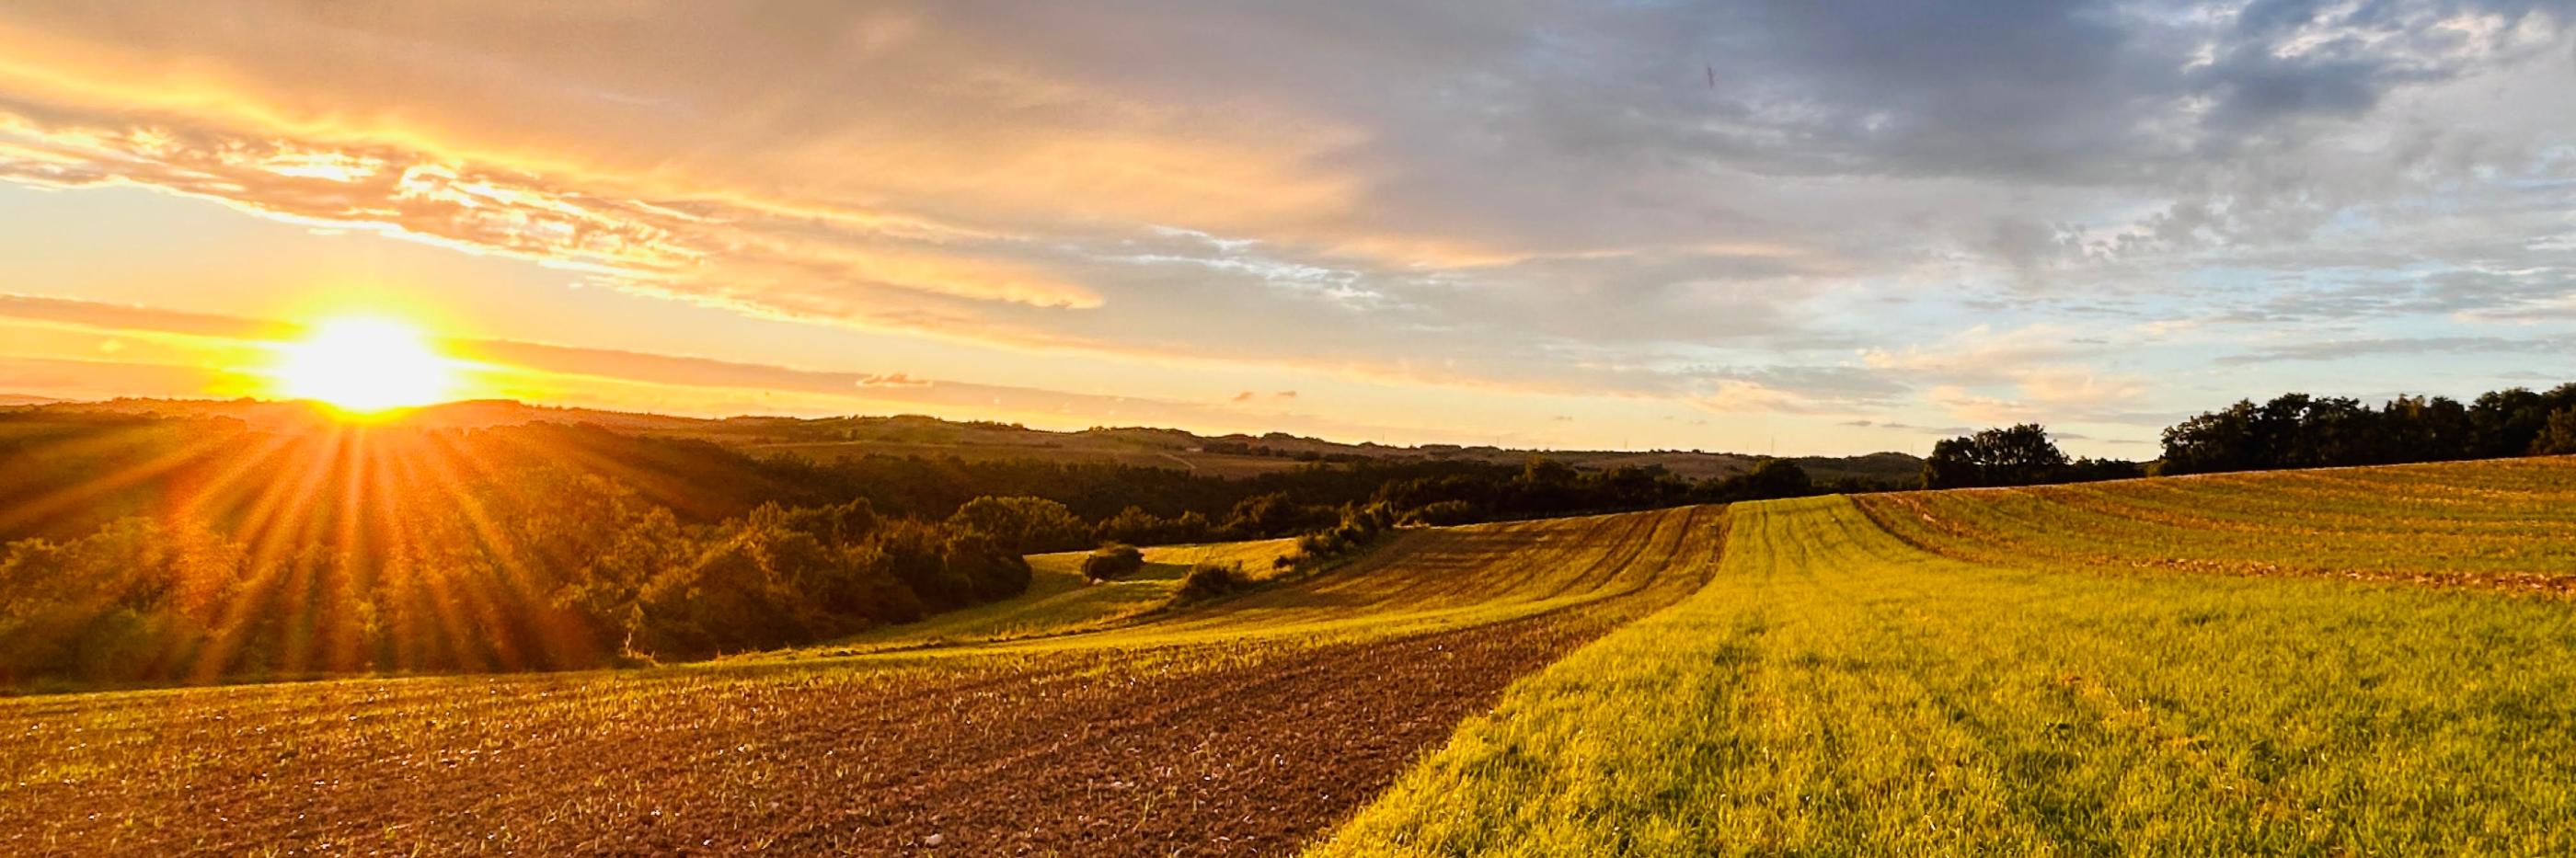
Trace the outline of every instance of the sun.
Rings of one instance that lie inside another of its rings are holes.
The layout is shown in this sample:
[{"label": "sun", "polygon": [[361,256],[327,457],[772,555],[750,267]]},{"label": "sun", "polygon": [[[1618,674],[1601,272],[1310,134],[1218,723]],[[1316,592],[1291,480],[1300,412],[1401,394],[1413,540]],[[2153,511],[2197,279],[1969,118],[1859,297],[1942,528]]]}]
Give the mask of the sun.
[{"label": "sun", "polygon": [[280,346],[278,363],[270,370],[279,392],[288,397],[320,401],[348,413],[365,416],[396,408],[430,404],[446,400],[455,386],[454,362],[439,353],[418,328],[395,320],[366,317],[330,318],[311,326],[305,339]]}]

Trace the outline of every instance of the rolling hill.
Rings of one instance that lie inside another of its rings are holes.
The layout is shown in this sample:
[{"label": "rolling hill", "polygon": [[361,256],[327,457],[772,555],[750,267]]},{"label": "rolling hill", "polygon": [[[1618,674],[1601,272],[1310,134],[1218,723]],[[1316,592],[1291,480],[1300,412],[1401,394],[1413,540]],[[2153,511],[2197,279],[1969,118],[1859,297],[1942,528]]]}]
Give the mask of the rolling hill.
[{"label": "rolling hill", "polygon": [[[1723,510],[1695,509],[1409,532],[1348,568],[1228,599],[1131,615],[1104,627],[1098,611],[1064,609],[1068,588],[1044,583],[1003,610],[1019,612],[1007,635],[967,619],[923,632],[996,642],[842,655],[826,648],[645,670],[486,677],[428,677],[0,699],[0,764],[16,775],[0,802],[0,849],[16,854],[230,852],[286,842],[317,852],[905,852],[941,845],[971,853],[1278,853],[1326,828],[1518,676],[1699,586],[1715,558]],[[1071,591],[1098,604],[1128,601],[1123,584]]]},{"label": "rolling hill", "polygon": [[0,762],[18,775],[0,800],[0,848],[23,853],[227,852],[282,842],[317,851],[823,851],[1137,854],[1736,854],[1878,850],[1947,854],[2092,852],[2557,853],[2576,845],[2556,822],[2576,807],[2576,737],[2532,725],[2576,723],[2576,615],[2563,597],[2576,572],[2576,458],[2136,480],[2076,486],[1827,497],[1402,532],[1343,566],[1212,601],[1172,602],[1179,563],[1261,561],[1279,542],[1158,548],[1148,575],[1119,584],[1081,585],[1068,556],[1037,557],[1038,580],[1019,598],[833,644],[659,668],[490,677],[428,677],[27,697],[0,701]]},{"label": "rolling hill", "polygon": [[[1698,480],[1744,473],[1767,457],[1696,451],[1599,451],[1514,449],[1485,446],[1352,444],[1284,434],[1203,436],[1179,430],[1138,427],[1104,427],[1064,432],[982,421],[955,421],[918,415],[805,418],[747,416],[712,419],[531,405],[505,400],[476,400],[404,410],[386,421],[390,425],[424,428],[481,428],[545,423],[593,425],[623,433],[706,440],[756,455],[791,454],[824,461],[867,455],[957,457],[973,461],[1019,459],[1168,468],[1228,478],[1286,471],[1314,461],[1472,461],[1515,465],[1541,454],[1579,468],[1660,467],[1686,479]],[[28,402],[42,412],[97,412],[236,419],[261,432],[307,432],[325,429],[336,419],[317,405],[293,401],[120,399],[101,402]],[[1793,459],[1816,478],[1898,483],[1920,479],[1921,459],[1902,453],[1889,452],[1847,457],[1801,457]]]},{"label": "rolling hill", "polygon": [[2560,854],[2576,844],[2559,820],[2576,807],[2575,738],[2547,726],[2576,720],[2576,612],[2561,597],[2576,578],[2576,459],[2558,458],[1772,501],[1738,506],[1712,583],[1676,608],[1627,627],[1513,687],[1496,710],[1473,721],[1316,853],[1326,855],[1567,854],[1691,855],[1880,852],[1911,854]]}]

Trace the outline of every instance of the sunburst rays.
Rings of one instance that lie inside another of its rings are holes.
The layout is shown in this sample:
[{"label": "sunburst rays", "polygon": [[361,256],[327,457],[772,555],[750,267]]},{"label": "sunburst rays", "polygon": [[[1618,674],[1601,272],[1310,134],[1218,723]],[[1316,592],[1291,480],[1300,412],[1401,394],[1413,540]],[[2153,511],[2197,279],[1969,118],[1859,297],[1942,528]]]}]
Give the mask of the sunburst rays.
[{"label": "sunburst rays", "polygon": [[[245,671],[294,675],[419,666],[509,670],[594,663],[602,656],[591,628],[550,602],[560,581],[555,565],[582,561],[574,552],[533,548],[533,543],[569,535],[537,533],[531,510],[562,501],[560,492],[582,490],[577,479],[519,465],[536,462],[599,464],[599,457],[559,444],[479,432],[327,421],[300,432],[203,431],[135,463],[0,504],[0,525],[10,529],[74,528],[104,497],[148,496],[139,509],[159,532],[155,550],[203,555],[153,561],[170,569],[171,604],[204,634],[174,637],[148,661],[147,673],[207,682]],[[110,429],[21,450],[32,457],[84,456],[112,460],[138,443]],[[80,610],[96,612],[129,584],[109,581]]]}]

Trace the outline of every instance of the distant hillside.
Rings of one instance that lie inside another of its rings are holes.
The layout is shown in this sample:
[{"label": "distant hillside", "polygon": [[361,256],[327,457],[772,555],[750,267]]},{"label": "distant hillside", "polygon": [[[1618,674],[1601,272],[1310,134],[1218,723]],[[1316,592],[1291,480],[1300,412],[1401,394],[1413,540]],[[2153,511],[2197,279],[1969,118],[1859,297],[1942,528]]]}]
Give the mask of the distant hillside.
[{"label": "distant hillside", "polygon": [[[1201,475],[1234,478],[1292,470],[1308,462],[1458,461],[1514,464],[1539,454],[1589,471],[1625,466],[1659,467],[1685,479],[1702,480],[1747,472],[1765,457],[1694,450],[1612,451],[1514,449],[1491,446],[1351,444],[1285,434],[1203,436],[1176,429],[1144,427],[1099,427],[1069,433],[987,421],[955,421],[920,415],[805,418],[750,416],[711,419],[532,405],[506,400],[473,400],[412,409],[391,418],[388,423],[419,428],[483,428],[532,424],[589,424],[621,432],[712,441],[753,455],[794,454],[823,462],[867,455],[955,457],[971,461],[1030,459],[1067,463],[1105,463],[1181,470]],[[125,399],[77,403],[18,397],[44,410],[233,418],[258,431],[291,433],[327,427],[333,418],[318,405],[294,401]],[[1793,460],[1816,479],[1907,481],[1920,475],[1921,459],[1902,453],[1887,452],[1848,457],[1801,457]]]},{"label": "distant hillside", "polygon": [[[1457,461],[1516,464],[1541,455],[1587,470],[1606,470],[1623,466],[1660,467],[1685,479],[1700,480],[1747,472],[1766,457],[1692,450],[1619,451],[1553,450],[1436,444],[1413,446],[1337,442],[1283,433],[1204,436],[1176,429],[1141,427],[1100,427],[1072,432],[1055,432],[984,421],[953,421],[918,415],[808,419],[741,417],[709,422],[683,432],[757,453],[793,453],[821,460],[878,454],[894,455],[957,456],[968,459],[1037,458],[1055,461],[1091,461],[1183,469],[1207,475],[1233,477],[1289,470],[1308,462],[1405,461]],[[1802,457],[1796,462],[1817,479],[1911,480],[1920,476],[1921,459],[1907,454],[1890,452],[1848,457]]]}]

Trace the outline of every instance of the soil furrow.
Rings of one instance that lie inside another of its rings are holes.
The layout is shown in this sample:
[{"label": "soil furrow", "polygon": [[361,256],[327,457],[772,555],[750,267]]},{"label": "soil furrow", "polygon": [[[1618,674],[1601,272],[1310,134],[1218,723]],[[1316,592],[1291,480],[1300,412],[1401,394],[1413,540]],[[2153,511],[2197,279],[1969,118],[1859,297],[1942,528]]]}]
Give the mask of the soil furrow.
[{"label": "soil furrow", "polygon": [[[1151,644],[1115,639],[1005,656],[733,666],[627,675],[431,680],[154,693],[119,703],[115,695],[0,710],[0,758],[14,768],[0,782],[0,851],[12,854],[734,854],[1285,854],[1346,816],[1510,683],[1629,619],[1674,601],[1702,579],[1719,535],[1694,510],[1417,535],[1397,551],[1303,586],[1348,590],[1338,601],[1273,591],[1176,621],[1261,623],[1494,602],[1493,621],[1440,631]],[[1508,609],[1515,601],[1555,596],[1573,603],[1534,615]]]}]

